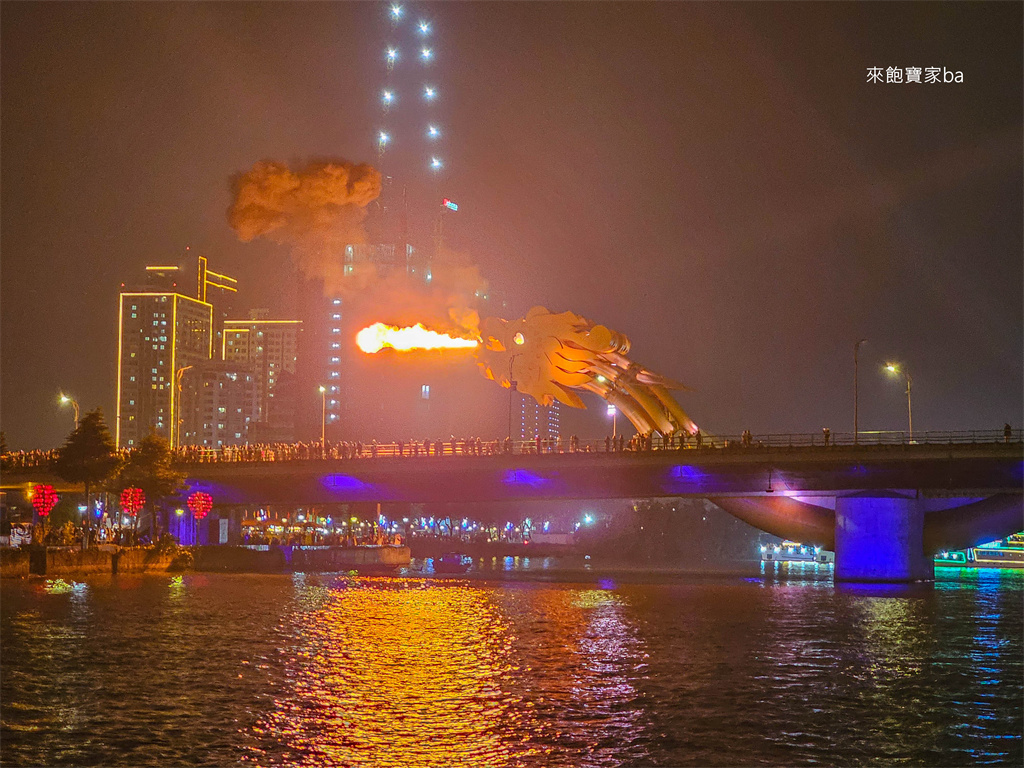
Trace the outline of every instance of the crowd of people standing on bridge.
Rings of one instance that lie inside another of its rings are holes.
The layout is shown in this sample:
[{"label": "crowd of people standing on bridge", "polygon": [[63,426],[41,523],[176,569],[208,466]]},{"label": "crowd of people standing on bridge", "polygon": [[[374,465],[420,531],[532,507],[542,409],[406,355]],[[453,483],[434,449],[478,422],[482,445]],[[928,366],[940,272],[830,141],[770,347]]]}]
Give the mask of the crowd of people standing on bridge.
[{"label": "crowd of people standing on bridge", "polygon": [[[478,437],[395,441],[389,443],[354,441],[324,441],[257,443],[220,446],[216,448],[194,445],[182,446],[172,450],[175,460],[182,463],[251,463],[281,461],[336,459],[340,460],[403,457],[482,456],[541,454],[637,452],[709,447],[720,448],[763,446],[760,440],[756,441],[749,430],[744,430],[738,439],[709,438],[699,430],[691,434],[681,431],[665,436],[655,433],[645,435],[635,434],[627,440],[622,434],[584,443],[577,436],[523,440],[504,439],[486,440]],[[2,469],[6,471],[26,470],[53,466],[59,452],[55,450],[8,451],[2,454]],[[835,444],[831,429],[822,428],[822,443],[827,447]],[[1013,441],[1016,435],[1008,423],[1000,435],[1006,443]],[[121,449],[118,453],[122,459],[128,459],[131,449]]]},{"label": "crowd of people standing on bridge", "polygon": [[703,446],[703,436],[699,433],[689,437],[681,433],[664,437],[653,435],[635,435],[628,440],[622,435],[583,445],[575,435],[567,439],[537,437],[532,440],[485,440],[476,437],[429,440],[403,440],[387,443],[352,441],[340,441],[227,445],[215,449],[201,446],[184,446],[175,450],[176,458],[186,463],[240,462],[244,463],[320,459],[368,459],[391,457],[481,456],[578,453],[607,452],[634,452]]},{"label": "crowd of people standing on bridge", "polygon": [[[635,435],[628,440],[622,434],[585,444],[575,435],[565,438],[535,438],[531,440],[514,440],[510,438],[487,440],[478,437],[395,441],[389,443],[350,441],[250,443],[238,445],[225,445],[215,448],[196,445],[181,446],[172,450],[175,460],[184,463],[211,463],[220,462],[243,463],[325,459],[361,459],[387,457],[493,456],[505,454],[548,454],[604,452],[632,452],[703,446],[703,436],[699,432],[689,437],[684,433],[663,437],[656,435]],[[34,450],[3,453],[3,468],[10,471],[52,466],[58,455],[58,450]],[[130,448],[118,452],[124,460],[130,455]]]}]

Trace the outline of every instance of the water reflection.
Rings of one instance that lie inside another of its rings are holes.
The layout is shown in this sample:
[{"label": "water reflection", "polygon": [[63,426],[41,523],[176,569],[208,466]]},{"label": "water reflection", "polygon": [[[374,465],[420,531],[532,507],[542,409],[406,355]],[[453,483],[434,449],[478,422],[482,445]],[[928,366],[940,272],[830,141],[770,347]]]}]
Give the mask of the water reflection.
[{"label": "water reflection", "polygon": [[[336,766],[358,764],[401,766],[504,765],[513,757],[534,753],[525,740],[531,728],[532,711],[507,691],[518,672],[512,652],[515,637],[482,590],[463,584],[441,586],[394,580],[351,579],[325,585],[309,578],[295,581],[299,612],[293,619],[295,631],[283,670],[287,681],[274,703],[274,711],[258,724],[256,731],[284,746],[283,762],[299,765]],[[253,758],[261,764],[274,763],[278,758],[254,751]]]},{"label": "water reflection", "polygon": [[187,574],[182,577],[122,575],[68,591],[42,580],[0,583],[0,707],[3,765],[226,766],[239,764],[352,766],[507,765],[928,765],[1022,764],[1022,574],[980,575],[926,589],[834,588],[764,577],[756,582],[706,579],[673,584],[492,582],[461,580]]},{"label": "water reflection", "polygon": [[[572,587],[558,588],[525,586],[494,592],[492,598],[512,623],[518,638],[516,645],[524,674],[518,678],[512,691],[535,709],[530,739],[553,753],[572,756],[565,765],[618,765],[646,754],[637,746],[645,737],[643,695],[637,691],[637,682],[647,677],[648,653],[630,612],[630,600],[617,590]],[[550,765],[554,757],[538,764]]]}]

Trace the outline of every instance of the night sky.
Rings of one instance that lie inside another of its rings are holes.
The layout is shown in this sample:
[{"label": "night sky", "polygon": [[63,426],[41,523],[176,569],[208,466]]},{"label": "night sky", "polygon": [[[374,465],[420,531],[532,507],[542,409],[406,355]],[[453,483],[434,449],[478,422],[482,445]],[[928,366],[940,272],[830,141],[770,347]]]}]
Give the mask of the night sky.
[{"label": "night sky", "polygon": [[[701,427],[715,433],[850,431],[853,425],[853,343],[868,338],[861,350],[860,427],[866,431],[906,428],[904,386],[881,373],[884,360],[900,360],[914,376],[914,430],[1020,428],[1024,390],[1022,186],[1022,3],[656,3],[492,3],[406,4],[407,13],[432,20],[446,165],[436,182],[419,166],[384,168],[409,183],[416,226],[425,226],[442,195],[461,204],[450,234],[517,314],[536,304],[584,315],[630,336],[635,359],[696,389],[679,399]],[[2,220],[2,427],[12,449],[58,446],[73,424],[71,412],[56,405],[60,389],[114,417],[117,287],[138,278],[145,264],[176,262],[187,245],[209,256],[213,268],[241,278],[245,304],[292,314],[279,289],[290,262],[284,248],[267,241],[240,243],[227,224],[231,176],[264,159],[298,162],[326,156],[375,163],[388,6],[368,3],[4,3],[2,13]],[[963,83],[867,83],[867,68],[917,66],[961,71]]]}]

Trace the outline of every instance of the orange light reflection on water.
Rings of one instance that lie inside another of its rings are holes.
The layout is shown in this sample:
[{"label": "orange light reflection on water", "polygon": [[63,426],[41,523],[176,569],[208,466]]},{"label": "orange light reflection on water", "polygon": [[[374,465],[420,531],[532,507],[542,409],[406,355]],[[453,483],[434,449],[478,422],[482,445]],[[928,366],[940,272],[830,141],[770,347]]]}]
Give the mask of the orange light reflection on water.
[{"label": "orange light reflection on water", "polygon": [[306,609],[298,619],[295,643],[285,669],[290,684],[275,701],[275,709],[256,730],[295,751],[287,755],[287,764],[327,766],[353,765],[406,766],[504,765],[539,750],[525,744],[532,728],[530,706],[511,692],[517,672],[512,647],[515,637],[482,590],[463,585],[440,586],[390,580],[363,579],[313,591],[304,597]]}]

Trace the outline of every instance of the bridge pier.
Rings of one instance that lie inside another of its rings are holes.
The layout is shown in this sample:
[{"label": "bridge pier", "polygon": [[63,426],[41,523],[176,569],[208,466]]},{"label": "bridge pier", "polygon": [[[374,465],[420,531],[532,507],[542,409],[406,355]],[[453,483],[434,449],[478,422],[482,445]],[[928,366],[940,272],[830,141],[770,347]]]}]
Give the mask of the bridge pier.
[{"label": "bridge pier", "polygon": [[902,582],[934,580],[934,564],[932,556],[926,553],[924,547],[924,509],[918,499],[893,492],[883,491],[869,491],[846,496],[837,496],[835,512],[835,581],[860,582]]}]

